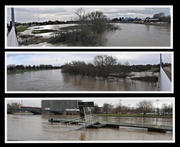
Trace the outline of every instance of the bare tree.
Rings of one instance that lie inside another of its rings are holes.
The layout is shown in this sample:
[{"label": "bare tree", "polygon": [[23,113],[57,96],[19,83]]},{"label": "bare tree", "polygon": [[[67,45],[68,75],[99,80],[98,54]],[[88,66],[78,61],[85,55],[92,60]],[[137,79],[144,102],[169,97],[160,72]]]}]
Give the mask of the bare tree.
[{"label": "bare tree", "polygon": [[172,114],[173,108],[172,104],[168,105],[166,104],[162,104],[163,113],[170,114]]},{"label": "bare tree", "polygon": [[103,106],[103,112],[105,112],[107,114],[112,112],[113,106],[112,104],[104,103]]},{"label": "bare tree", "polygon": [[91,23],[91,27],[95,34],[96,33],[101,33],[105,31],[107,26],[106,27],[107,23],[107,19],[106,15],[102,14],[104,13],[100,11],[94,11],[96,12],[92,12],[87,15],[88,21],[89,19]]},{"label": "bare tree", "polygon": [[97,76],[99,77],[103,77],[104,79],[108,79],[107,78],[112,71],[115,64],[116,66],[117,62],[117,59],[115,57],[104,55],[97,55],[94,59],[94,63],[97,69]]},{"label": "bare tree", "polygon": [[144,117],[146,114],[147,113],[149,112],[149,113],[153,111],[153,103],[152,102],[147,100],[142,100],[144,101],[140,101],[137,105],[137,110],[142,113],[143,113]]},{"label": "bare tree", "polygon": [[82,8],[80,8],[75,11],[76,16],[77,14],[78,20],[80,23],[81,24],[83,24],[86,18],[85,10]]}]

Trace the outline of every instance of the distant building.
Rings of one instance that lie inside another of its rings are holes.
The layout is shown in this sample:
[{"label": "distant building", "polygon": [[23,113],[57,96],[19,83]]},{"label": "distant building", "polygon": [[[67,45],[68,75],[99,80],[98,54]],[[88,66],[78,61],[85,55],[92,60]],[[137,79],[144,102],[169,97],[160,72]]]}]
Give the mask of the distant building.
[{"label": "distant building", "polygon": [[[78,102],[80,102],[83,100],[42,100],[41,102],[41,106],[42,110],[58,110],[63,111],[64,114],[68,115],[72,115],[77,114],[78,110],[77,112],[78,108]],[[75,111],[72,111],[73,110]]]},{"label": "distant building", "polygon": [[64,115],[80,115],[80,110],[78,109],[67,109],[64,111]]}]

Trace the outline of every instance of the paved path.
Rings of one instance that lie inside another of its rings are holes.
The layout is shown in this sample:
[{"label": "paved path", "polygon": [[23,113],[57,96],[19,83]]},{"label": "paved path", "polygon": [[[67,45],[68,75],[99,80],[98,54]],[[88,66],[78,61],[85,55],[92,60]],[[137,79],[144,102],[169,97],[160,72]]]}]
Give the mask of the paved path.
[{"label": "paved path", "polygon": [[171,69],[168,67],[164,67],[164,69],[163,67],[164,71],[170,80],[171,82]]}]

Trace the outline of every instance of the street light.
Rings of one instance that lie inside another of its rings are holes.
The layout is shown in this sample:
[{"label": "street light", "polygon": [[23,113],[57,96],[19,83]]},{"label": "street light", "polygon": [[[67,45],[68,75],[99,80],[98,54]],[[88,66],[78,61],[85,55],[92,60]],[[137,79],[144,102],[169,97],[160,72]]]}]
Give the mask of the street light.
[{"label": "street light", "polygon": [[119,108],[119,125],[120,123],[120,115],[121,111],[120,113],[121,109],[121,100],[118,101],[120,101]]},{"label": "street light", "polygon": [[[158,105],[158,101],[160,100],[156,100],[157,102],[157,114],[159,115]],[[156,118],[156,126],[158,123],[158,118]]]},{"label": "street light", "polygon": [[118,101],[120,101],[119,108],[119,113],[120,115],[121,107],[121,100]]},{"label": "street light", "polygon": [[156,100],[157,102],[157,112],[159,115],[158,105],[158,101],[160,100]]}]

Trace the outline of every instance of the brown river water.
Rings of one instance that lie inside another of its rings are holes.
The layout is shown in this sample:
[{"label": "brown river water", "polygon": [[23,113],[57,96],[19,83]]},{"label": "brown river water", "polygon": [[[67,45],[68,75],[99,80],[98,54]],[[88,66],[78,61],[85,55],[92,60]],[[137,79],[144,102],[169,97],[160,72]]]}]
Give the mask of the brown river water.
[{"label": "brown river water", "polygon": [[[150,132],[145,129],[131,128],[124,127],[116,128],[85,128],[81,130],[72,130],[76,125],[70,125],[55,123],[51,123],[47,120],[51,118],[59,119],[63,118],[64,119],[70,119],[80,117],[75,115],[74,116],[70,115],[69,116],[59,115],[35,115],[29,114],[25,115],[15,115],[7,114],[7,127],[6,138],[8,142],[52,142],[50,143],[59,142],[71,143],[96,142],[173,142],[174,138],[173,132],[169,131],[165,133],[155,132]],[[172,125],[172,118],[155,118],[121,117],[120,118],[116,117],[102,117],[98,116],[98,121],[102,121],[106,120],[108,122],[114,122],[118,123],[119,121],[125,123],[142,123],[161,124]]]},{"label": "brown river water", "polygon": [[[93,78],[89,77],[76,76],[72,76],[67,74],[63,74],[60,70],[40,70],[42,71],[26,72],[18,74],[7,75],[7,91],[60,91],[58,92],[67,91],[104,91],[102,92],[109,91],[157,91],[157,83],[140,81],[136,80],[131,80],[130,78],[122,79],[118,79],[117,81],[111,82],[106,81]],[[145,72],[143,73],[142,71],[141,75],[158,75],[158,73]],[[134,73],[138,75],[140,74],[138,73]]]}]

